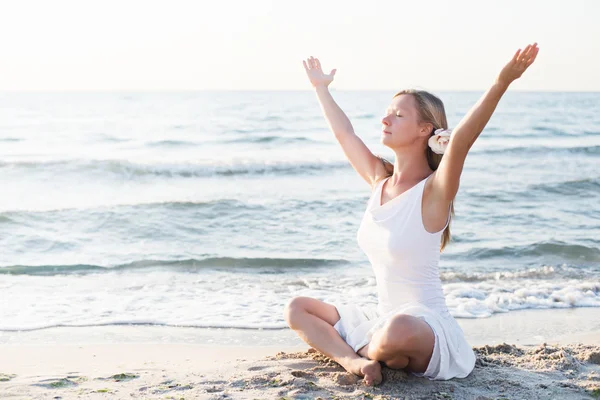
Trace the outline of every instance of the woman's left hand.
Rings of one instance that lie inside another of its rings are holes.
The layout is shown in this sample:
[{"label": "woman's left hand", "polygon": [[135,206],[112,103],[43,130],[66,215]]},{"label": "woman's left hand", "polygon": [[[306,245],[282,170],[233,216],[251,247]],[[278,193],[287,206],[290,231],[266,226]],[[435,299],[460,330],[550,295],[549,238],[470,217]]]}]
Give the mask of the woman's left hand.
[{"label": "woman's left hand", "polygon": [[510,85],[515,80],[519,78],[524,72],[535,60],[539,50],[536,42],[532,45],[528,45],[522,52],[520,48],[515,54],[512,59],[501,71],[497,79],[501,84]]}]

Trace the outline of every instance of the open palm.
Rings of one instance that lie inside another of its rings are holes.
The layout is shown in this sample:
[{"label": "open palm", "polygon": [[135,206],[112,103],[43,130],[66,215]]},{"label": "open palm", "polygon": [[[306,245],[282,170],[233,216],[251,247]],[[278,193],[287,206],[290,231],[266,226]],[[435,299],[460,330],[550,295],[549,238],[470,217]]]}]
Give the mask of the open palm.
[{"label": "open palm", "polygon": [[325,74],[322,70],[320,62],[318,59],[311,56],[307,60],[303,60],[303,64],[308,77],[313,87],[322,86],[326,87],[333,81],[336,70],[337,69],[333,69],[329,74]]},{"label": "open palm", "polygon": [[520,48],[515,54],[512,59],[502,70],[499,75],[498,80],[507,84],[509,84],[520,77],[524,72],[535,60],[539,50],[536,42],[532,45],[528,45],[522,52]]}]

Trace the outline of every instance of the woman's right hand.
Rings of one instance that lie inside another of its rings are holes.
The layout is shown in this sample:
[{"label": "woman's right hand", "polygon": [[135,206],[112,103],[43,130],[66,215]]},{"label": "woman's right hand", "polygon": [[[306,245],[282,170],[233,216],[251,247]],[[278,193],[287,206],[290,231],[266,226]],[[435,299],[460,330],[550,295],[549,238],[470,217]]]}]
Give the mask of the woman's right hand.
[{"label": "woman's right hand", "polygon": [[323,86],[326,87],[333,81],[334,76],[336,72],[336,69],[333,69],[329,74],[325,74],[322,70],[320,62],[317,58],[310,57],[306,60],[303,60],[303,64],[308,77],[313,87]]}]

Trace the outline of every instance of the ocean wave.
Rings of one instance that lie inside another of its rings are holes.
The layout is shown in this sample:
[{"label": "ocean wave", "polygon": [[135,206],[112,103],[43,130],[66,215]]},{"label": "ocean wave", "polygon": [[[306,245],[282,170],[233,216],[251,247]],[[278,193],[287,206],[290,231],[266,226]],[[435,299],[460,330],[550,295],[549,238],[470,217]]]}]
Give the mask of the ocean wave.
[{"label": "ocean wave", "polygon": [[[235,199],[224,198],[216,200],[206,201],[144,201],[140,202],[130,201],[115,204],[85,205],[80,206],[71,204],[60,207],[46,207],[31,209],[19,209],[0,211],[0,225],[6,223],[15,223],[15,217],[23,222],[30,221],[35,224],[42,215],[46,218],[57,218],[60,222],[70,217],[86,219],[91,211],[97,216],[105,215],[107,218],[117,213],[126,214],[138,212],[158,211],[162,210],[167,211],[201,211],[205,209],[213,215],[222,216],[232,213],[238,213],[242,211],[257,211],[266,210],[264,205],[249,203]],[[300,202],[285,202],[287,206]],[[81,217],[72,216],[81,212]]]},{"label": "ocean wave", "polygon": [[311,268],[332,267],[349,264],[349,261],[341,259],[311,259],[289,258],[245,258],[223,257],[209,257],[202,259],[167,260],[139,260],[134,262],[107,267],[105,266],[83,264],[65,265],[17,265],[0,267],[0,275],[29,275],[44,276],[67,275],[73,274],[78,275],[96,273],[137,270],[159,268],[184,272],[195,272],[207,269],[232,269],[253,270],[253,272],[262,272],[257,270],[266,269],[270,271],[283,271],[298,268]]},{"label": "ocean wave", "polygon": [[597,275],[592,271],[579,267],[572,267],[564,265],[562,266],[543,266],[520,270],[510,271],[475,272],[471,273],[467,272],[457,272],[449,271],[440,273],[440,277],[443,283],[462,282],[476,282],[508,280],[537,279],[583,279]]},{"label": "ocean wave", "polygon": [[535,125],[531,127],[531,129],[537,132],[552,133],[558,134],[562,132],[560,132],[553,128],[545,126],[541,126]]},{"label": "ocean wave", "polygon": [[[309,295],[318,296],[324,292],[317,287],[311,293],[305,286],[295,290],[287,288],[284,300],[276,290],[276,286],[252,293],[261,295],[248,302],[248,290],[252,292],[254,287],[268,285],[283,285],[283,281],[257,283],[240,289],[233,285],[227,286],[220,294],[223,298],[222,309],[199,310],[195,313],[185,311],[192,310],[212,295],[198,289],[197,295],[181,297],[181,292],[166,292],[153,299],[143,295],[149,302],[131,302],[124,308],[115,306],[112,313],[105,313],[106,307],[100,298],[75,295],[70,298],[90,303],[84,307],[74,308],[72,313],[65,314],[63,308],[65,293],[53,296],[40,314],[31,313],[25,319],[14,309],[0,324],[0,331],[18,331],[46,329],[60,327],[90,327],[120,325],[146,325],[191,328],[266,330],[287,329],[282,313],[285,302],[294,296]],[[444,293],[449,312],[456,318],[487,318],[495,314],[530,309],[560,309],[593,307],[600,308],[600,280],[590,281],[554,279],[541,281],[526,279],[518,281],[483,282],[473,283],[465,282],[444,284]],[[342,279],[344,286],[326,299],[333,304],[344,301],[353,288],[349,286],[352,282]],[[364,297],[356,298],[357,304],[369,308],[376,307]],[[115,298],[121,295],[112,288]],[[134,313],[130,306],[140,307]],[[376,287],[363,288],[375,292]],[[232,314],[240,316],[232,319]]]},{"label": "ocean wave", "polygon": [[444,287],[447,306],[451,314],[457,318],[485,318],[497,313],[503,313],[516,310],[533,309],[571,308],[588,307],[600,307],[600,281],[592,282],[585,282],[576,279],[566,281],[558,280],[535,281],[529,280],[497,282],[482,282],[477,284],[455,283],[449,284]]},{"label": "ocean wave", "polygon": [[174,140],[160,140],[158,141],[154,141],[146,143],[146,146],[151,147],[174,147],[191,146],[195,146],[199,145],[199,143],[191,142],[192,141]]},{"label": "ocean wave", "polygon": [[[544,134],[548,134],[554,137],[575,137],[596,136],[600,134],[600,132],[596,131],[580,130],[571,126],[567,127],[564,129],[557,129],[556,127],[544,125],[532,125],[530,129],[535,132],[538,132],[542,134],[529,134],[525,133],[524,136],[544,136]],[[523,137],[523,134],[518,133],[514,135],[517,137]],[[554,121],[549,123],[554,124]]]},{"label": "ocean wave", "polygon": [[588,136],[600,136],[600,131],[582,131],[583,135]]},{"label": "ocean wave", "polygon": [[547,120],[539,120],[534,123],[528,125],[524,125],[517,129],[508,129],[502,126],[485,128],[484,135],[492,133],[492,136],[497,137],[521,139],[542,138],[552,137],[557,138],[581,138],[582,140],[586,137],[592,137],[600,135],[600,131],[582,129],[583,125],[576,126],[571,124],[567,125],[561,124],[556,125],[556,122]]},{"label": "ocean wave", "polygon": [[262,144],[269,143],[278,143],[285,144],[302,142],[305,143],[320,143],[311,139],[300,136],[291,137],[279,136],[263,136],[261,137],[246,137],[237,139],[233,139],[224,141],[224,143],[230,143],[228,144],[239,143],[258,143]]},{"label": "ocean wave", "polygon": [[250,134],[257,133],[257,131],[264,132],[285,132],[290,131],[290,129],[282,127],[283,126],[273,126],[269,127],[261,127],[260,130],[257,128],[235,128],[230,130],[230,132],[237,133],[246,134]]},{"label": "ocean wave", "polygon": [[491,148],[483,150],[475,151],[476,153],[485,154],[497,154],[502,155],[506,154],[517,155],[553,155],[558,154],[591,155],[600,155],[600,145],[594,146],[586,146],[564,147],[531,146],[521,146],[501,148]]},{"label": "ocean wave", "polygon": [[[592,178],[569,180],[553,182],[537,183],[525,186],[524,189],[495,191],[483,191],[479,188],[467,189],[470,200],[474,200],[491,201],[501,203],[513,204],[515,201],[520,202],[520,199],[529,199],[536,198],[545,201],[552,199],[556,200],[557,205],[568,205],[570,201],[569,198],[577,197],[577,199],[592,199],[600,197],[600,177]],[[595,212],[595,208],[592,207],[582,211],[590,215]],[[537,212],[532,213],[537,215]]]},{"label": "ocean wave", "polygon": [[360,114],[349,117],[352,119],[369,119],[376,118],[376,115],[371,113],[368,113],[364,114]]},{"label": "ocean wave", "polygon": [[156,326],[176,328],[220,329],[253,330],[259,331],[266,330],[280,330],[289,329],[288,325],[284,322],[272,324],[255,324],[233,323],[206,323],[176,324],[157,321],[121,320],[98,323],[89,323],[71,324],[67,323],[51,324],[32,324],[24,326],[4,326],[0,325],[0,332],[21,332],[36,331],[55,328],[83,328],[94,327],[117,326]]},{"label": "ocean wave", "polygon": [[522,246],[513,246],[498,248],[484,248],[471,250],[467,252],[466,257],[473,259],[505,258],[508,257],[512,258],[538,256],[558,256],[570,260],[574,260],[580,262],[600,262],[600,248],[568,243],[557,241],[544,241]]},{"label": "ocean wave", "polygon": [[91,161],[69,160],[62,161],[47,161],[29,162],[25,161],[13,162],[0,162],[0,168],[23,169],[29,173],[37,171],[45,172],[52,170],[56,173],[74,172],[72,173],[103,172],[127,178],[140,176],[179,177],[186,178],[220,176],[257,175],[273,174],[278,175],[301,175],[315,173],[325,170],[348,168],[349,164],[345,161],[303,162],[295,162],[277,161],[270,163],[252,162],[227,165],[207,165],[186,163],[176,164],[143,164],[120,160],[95,160]]},{"label": "ocean wave", "polygon": [[164,201],[126,202],[109,205],[99,205],[80,207],[66,207],[0,211],[0,223],[13,223],[17,217],[22,221],[30,221],[34,224],[42,215],[46,218],[55,218],[60,221],[72,218],[80,218],[85,219],[91,211],[96,216],[106,215],[107,217],[117,214],[136,216],[138,212],[145,213],[149,212],[188,211],[194,212],[206,210],[204,217],[220,218],[229,215],[238,215],[242,212],[248,212],[257,213],[263,211],[271,212],[282,209],[285,211],[291,209],[298,211],[302,210],[310,212],[335,212],[356,210],[364,205],[364,198],[338,198],[330,200],[313,200],[291,199],[284,201],[278,200],[273,203],[254,203],[232,198],[223,198],[206,201]]},{"label": "ocean wave", "polygon": [[596,178],[592,178],[577,180],[531,185],[528,189],[548,193],[573,196],[576,195],[582,195],[592,193],[600,193],[600,177]]}]

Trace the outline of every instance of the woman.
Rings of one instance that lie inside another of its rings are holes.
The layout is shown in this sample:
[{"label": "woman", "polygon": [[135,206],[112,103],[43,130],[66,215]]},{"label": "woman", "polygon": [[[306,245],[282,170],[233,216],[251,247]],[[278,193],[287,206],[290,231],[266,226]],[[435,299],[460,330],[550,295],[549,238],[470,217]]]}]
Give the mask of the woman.
[{"label": "woman", "polygon": [[285,317],[288,324],[309,345],[336,361],[348,371],[363,377],[366,385],[376,385],[382,381],[380,361],[395,369],[405,369],[417,375],[433,379],[448,379],[468,376],[474,367],[475,356],[461,329],[447,309],[438,270],[440,252],[450,240],[449,224],[464,162],[469,150],[487,123],[505,91],[534,61],[539,50],[536,43],[518,50],[479,101],[450,134],[443,104],[437,97],[424,91],[408,90],[399,92],[392,100],[382,121],[382,143],[394,151],[396,158],[393,164],[373,154],[355,133],[349,120],[333,99],[328,90],[336,71],[324,75],[318,59],[312,57],[302,62],[330,127],[354,169],[371,187],[371,195],[357,235],[359,245],[370,259],[377,281],[378,303],[377,310],[365,310],[353,305],[335,306],[312,298],[296,297],[286,306]]}]

